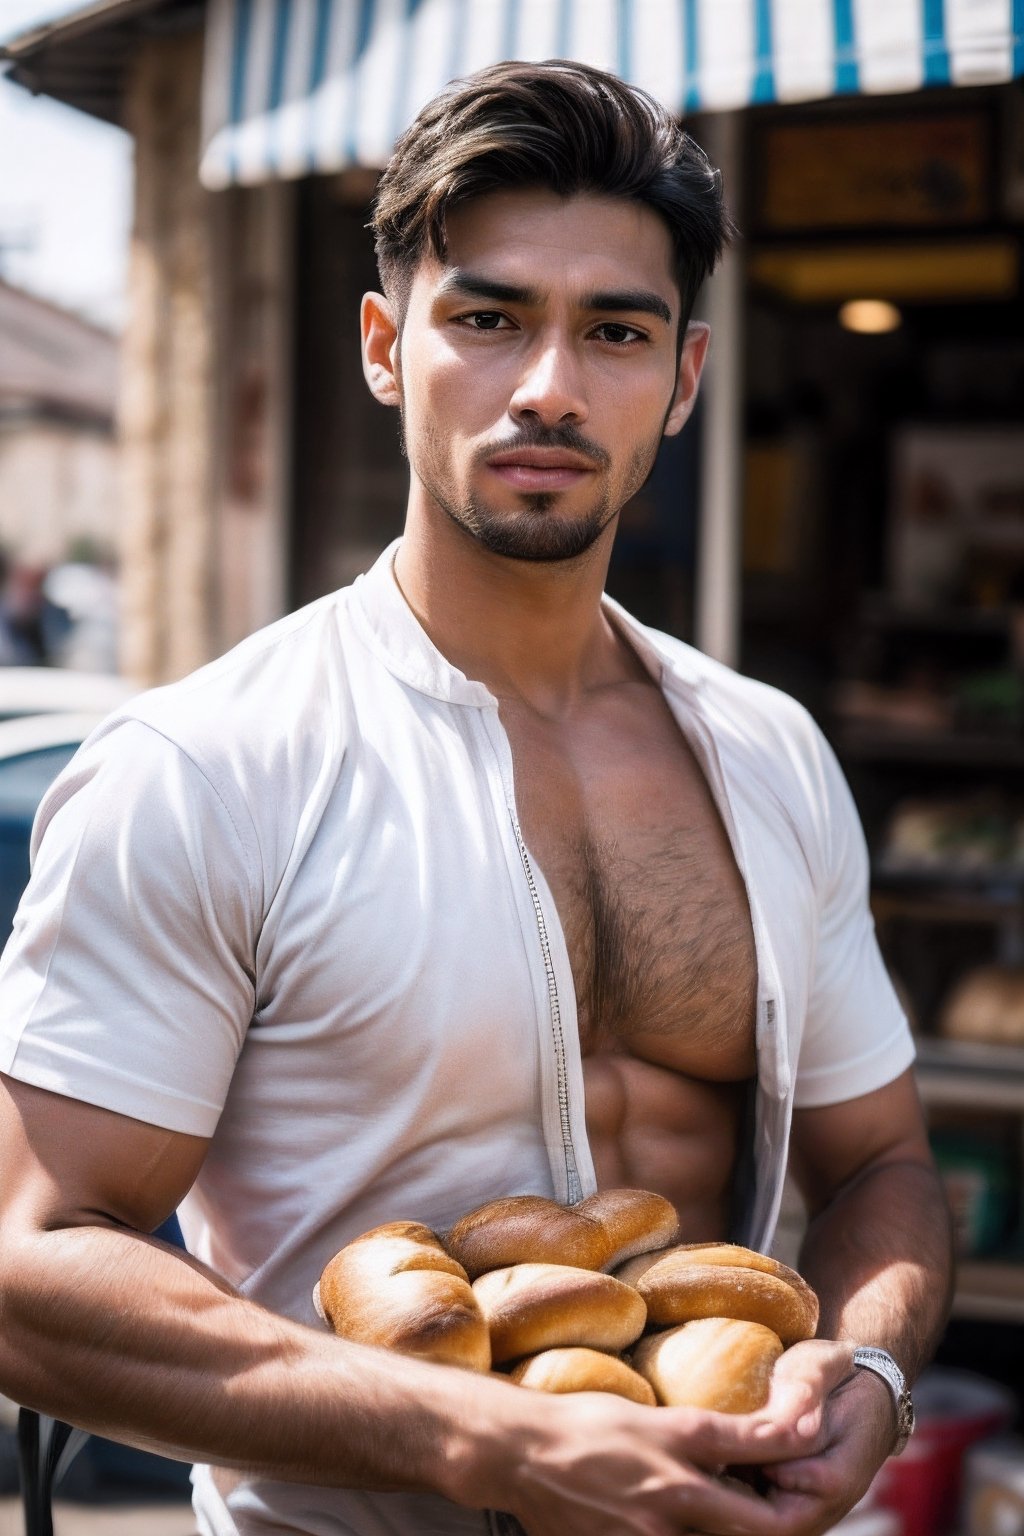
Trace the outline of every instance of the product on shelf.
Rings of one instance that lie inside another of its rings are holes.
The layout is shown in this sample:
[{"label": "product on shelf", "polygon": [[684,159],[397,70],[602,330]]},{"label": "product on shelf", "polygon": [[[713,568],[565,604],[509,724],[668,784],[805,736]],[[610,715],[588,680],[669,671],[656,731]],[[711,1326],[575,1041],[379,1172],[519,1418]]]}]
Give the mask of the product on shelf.
[{"label": "product on shelf", "polygon": [[963,1131],[934,1131],[931,1137],[932,1146],[952,1212],[955,1248],[960,1258],[979,1257],[998,1250],[1009,1235],[1015,1215],[1014,1182],[1005,1147],[983,1134]]},{"label": "product on shelf", "polygon": [[833,713],[847,725],[890,729],[903,732],[937,735],[953,728],[954,718],[951,703],[933,688],[921,685],[897,686],[881,686],[865,681],[853,679],[840,682],[834,688],[830,700]]},{"label": "product on shelf", "polygon": [[944,1038],[960,1041],[1024,1045],[1024,967],[989,965],[972,970],[961,979],[948,996],[939,1014],[938,1031]]},{"label": "product on shelf", "polygon": [[1019,805],[991,792],[954,799],[907,799],[897,803],[890,816],[883,840],[881,864],[886,871],[926,871],[955,873],[1024,872],[1024,812]]}]

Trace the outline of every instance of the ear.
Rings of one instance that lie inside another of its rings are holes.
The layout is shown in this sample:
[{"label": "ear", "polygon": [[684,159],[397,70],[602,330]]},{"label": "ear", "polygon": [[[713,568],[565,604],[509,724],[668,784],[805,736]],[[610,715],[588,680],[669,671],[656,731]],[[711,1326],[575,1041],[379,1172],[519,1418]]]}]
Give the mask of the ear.
[{"label": "ear", "polygon": [[364,295],[361,307],[361,340],[363,372],[370,391],[378,402],[390,406],[399,406],[401,402],[398,380],[398,329],[391,304],[384,296],[371,292]]},{"label": "ear", "polygon": [[691,321],[688,325],[681,352],[679,368],[675,391],[664,429],[664,436],[677,435],[691,414],[696,401],[700,381],[710,341],[710,328],[705,322]]}]

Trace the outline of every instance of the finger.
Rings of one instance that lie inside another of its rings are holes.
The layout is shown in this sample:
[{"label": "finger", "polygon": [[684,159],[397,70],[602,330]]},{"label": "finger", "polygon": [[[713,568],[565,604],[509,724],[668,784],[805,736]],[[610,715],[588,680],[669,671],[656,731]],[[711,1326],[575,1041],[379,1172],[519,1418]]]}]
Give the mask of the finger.
[{"label": "finger", "polygon": [[771,1390],[765,1414],[781,1424],[791,1423],[798,1436],[808,1441],[815,1439],[821,1428],[825,1401],[834,1390],[852,1374],[853,1345],[840,1341],[812,1340],[793,1346],[780,1357],[773,1373]]},{"label": "finger", "polygon": [[831,1481],[828,1477],[821,1457],[814,1456],[770,1465],[764,1468],[765,1481],[782,1492],[820,1498],[831,1493]]},{"label": "finger", "polygon": [[765,1499],[733,1481],[727,1483],[711,1478],[697,1483],[690,1483],[680,1495],[678,1515],[685,1521],[684,1530],[696,1530],[709,1536],[782,1536],[786,1529]]},{"label": "finger", "polygon": [[728,1465],[758,1465],[765,1461],[804,1455],[808,1449],[806,1439],[797,1434],[792,1421],[779,1422],[764,1410],[750,1414],[730,1414],[679,1408],[659,1408],[660,1427],[669,1432],[673,1454],[680,1460],[714,1473],[720,1472]]},{"label": "finger", "polygon": [[780,1529],[787,1533],[797,1533],[809,1530],[831,1529],[831,1522],[823,1527],[820,1522],[826,1512],[820,1499],[815,1493],[806,1493],[799,1490],[773,1490],[767,1498],[780,1524]]}]

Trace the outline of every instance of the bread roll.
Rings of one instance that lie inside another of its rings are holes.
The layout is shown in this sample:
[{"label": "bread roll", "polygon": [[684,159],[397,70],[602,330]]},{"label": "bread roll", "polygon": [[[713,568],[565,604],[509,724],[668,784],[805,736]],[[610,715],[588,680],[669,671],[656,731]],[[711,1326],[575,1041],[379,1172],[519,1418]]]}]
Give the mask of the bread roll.
[{"label": "bread roll", "polygon": [[320,1316],[343,1338],[485,1373],[491,1367],[488,1327],[463,1268],[448,1255],[436,1235],[426,1226],[409,1222],[395,1222],[372,1229],[344,1247],[327,1263],[314,1292],[314,1303]]},{"label": "bread roll", "polygon": [[954,988],[942,1008],[938,1021],[939,1033],[945,1038],[958,1041],[1024,1045],[1024,967],[992,965],[980,967],[968,973]]},{"label": "bread roll", "polygon": [[638,1338],[646,1322],[646,1307],[636,1290],[601,1272],[564,1265],[526,1263],[487,1272],[475,1280],[472,1288],[488,1326],[493,1362],[499,1363],[554,1347],[579,1345],[617,1353]]},{"label": "bread roll", "polygon": [[464,1215],[443,1238],[447,1249],[473,1279],[488,1271],[524,1263],[554,1263],[595,1270],[608,1270],[631,1255],[670,1244],[678,1234],[678,1216],[672,1204],[659,1195],[643,1190],[619,1189],[599,1192],[570,1207],[540,1196],[522,1195],[492,1201]]},{"label": "bread roll", "polygon": [[647,1381],[617,1356],[584,1347],[551,1348],[520,1361],[510,1372],[510,1379],[522,1386],[557,1394],[594,1391],[611,1393],[648,1406],[656,1406],[655,1392]]},{"label": "bread roll", "polygon": [[466,1214],[444,1236],[445,1247],[473,1280],[486,1272],[524,1263],[550,1263],[597,1270],[608,1245],[598,1223],[579,1218],[572,1209],[542,1196],[523,1195],[494,1200]]},{"label": "bread roll", "polygon": [[597,1222],[602,1229],[607,1243],[607,1251],[598,1267],[609,1271],[633,1256],[659,1249],[675,1242],[679,1234],[679,1218],[675,1207],[665,1198],[652,1192],[627,1188],[596,1192],[570,1209],[578,1215]]},{"label": "bread roll", "polygon": [[659,1405],[685,1406],[731,1413],[751,1412],[765,1405],[768,1398],[772,1370],[784,1347],[775,1332],[759,1324],[730,1318],[714,1317],[700,1319],[643,1338],[632,1352],[632,1367],[652,1385]]},{"label": "bread roll", "polygon": [[815,1336],[819,1312],[816,1294],[794,1270],[770,1257],[731,1243],[680,1245],[661,1254],[648,1255],[629,1261],[618,1269],[616,1277],[635,1287],[647,1305],[649,1323],[657,1327],[676,1325],[700,1318],[730,1318],[763,1325],[779,1336],[785,1346]]}]

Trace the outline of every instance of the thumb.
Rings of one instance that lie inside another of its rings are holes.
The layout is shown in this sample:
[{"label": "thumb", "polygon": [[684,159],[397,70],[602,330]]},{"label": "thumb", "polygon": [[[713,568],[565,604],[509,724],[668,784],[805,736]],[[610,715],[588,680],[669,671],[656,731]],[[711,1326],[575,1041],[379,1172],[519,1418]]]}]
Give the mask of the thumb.
[{"label": "thumb", "polygon": [[826,1398],[853,1373],[853,1344],[844,1341],[808,1340],[792,1346],[781,1355],[774,1369],[768,1403],[761,1414],[780,1427],[791,1427],[801,1439],[811,1439],[819,1432]]}]

